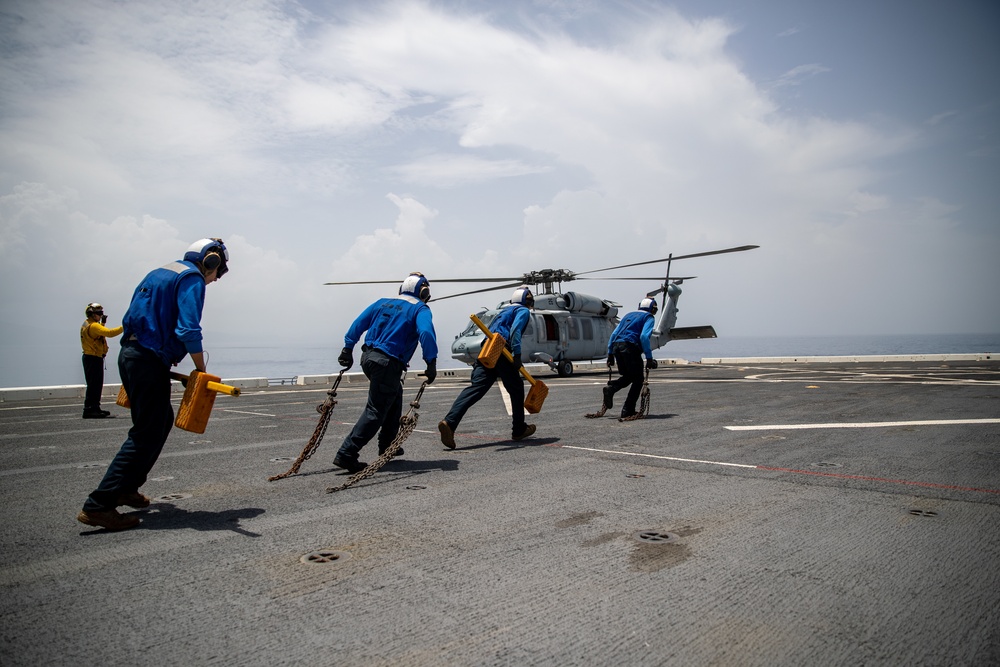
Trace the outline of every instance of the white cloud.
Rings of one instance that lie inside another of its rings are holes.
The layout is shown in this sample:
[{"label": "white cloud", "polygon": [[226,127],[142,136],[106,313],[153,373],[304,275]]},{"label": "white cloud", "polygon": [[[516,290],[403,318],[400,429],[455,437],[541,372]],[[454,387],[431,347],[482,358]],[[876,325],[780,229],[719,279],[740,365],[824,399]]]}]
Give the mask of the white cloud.
[{"label": "white cloud", "polygon": [[[762,244],[761,251],[698,261],[690,268],[700,276],[686,294],[685,317],[716,306],[740,329],[761,333],[819,328],[834,333],[919,326],[919,316],[886,308],[924,254],[941,257],[949,274],[969,265],[958,249],[992,247],[956,223],[962,212],[926,186],[887,191],[883,160],[922,148],[920,130],[897,122],[793,115],[769,97],[769,84],[753,81],[727,49],[736,27],[721,18],[691,19],[671,10],[628,11],[599,4],[547,7],[567,22],[558,29],[494,5],[481,13],[425,1],[337,4],[325,20],[288,1],[146,3],[44,1],[9,3],[25,19],[4,24],[6,50],[0,61],[0,271],[4,303],[23,311],[39,333],[72,330],[79,306],[97,297],[122,311],[139,276],[205,235],[221,235],[233,244],[233,271],[212,290],[205,325],[227,337],[258,336],[261,312],[280,306],[284,324],[273,340],[337,337],[370,299],[395,291],[390,285],[354,290],[321,287],[326,280],[400,279],[413,269],[435,276],[504,276],[547,267],[577,271],[746,243]],[[444,302],[434,313],[441,333],[462,328],[469,306],[495,300],[490,296]],[[997,327],[996,319],[952,299],[949,323],[957,329]],[[809,63],[789,70],[775,85],[825,84],[827,67]],[[858,318],[837,316],[826,301],[849,288]],[[637,286],[599,283],[596,292],[630,304]],[[23,290],[11,288],[26,267],[45,266],[45,273]],[[592,32],[585,38],[573,33],[573,21],[585,16]],[[927,299],[948,300],[948,290],[929,284]],[[753,284],[760,295],[749,301],[733,287]],[[939,125],[954,112],[945,112],[927,121]],[[855,273],[843,277],[847,259]]]},{"label": "white cloud", "polygon": [[801,85],[804,81],[830,71],[830,68],[814,63],[797,66],[781,75],[773,84],[775,87],[792,86],[796,86]]},{"label": "white cloud", "polygon": [[414,160],[406,164],[396,165],[388,168],[409,183],[426,186],[444,188],[517,176],[542,173],[551,171],[551,167],[540,167],[527,165],[518,160],[511,159],[499,160],[489,160],[470,155],[437,154]]}]

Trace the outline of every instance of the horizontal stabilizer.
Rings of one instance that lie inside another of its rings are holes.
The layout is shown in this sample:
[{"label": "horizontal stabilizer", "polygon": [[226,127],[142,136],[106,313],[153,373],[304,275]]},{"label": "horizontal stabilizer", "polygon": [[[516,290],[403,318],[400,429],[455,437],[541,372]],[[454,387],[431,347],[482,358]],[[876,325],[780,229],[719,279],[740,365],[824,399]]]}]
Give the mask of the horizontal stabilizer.
[{"label": "horizontal stabilizer", "polygon": [[682,340],[712,338],[718,338],[713,326],[709,325],[704,326],[686,327],[674,328],[670,329],[669,336],[671,340]]}]

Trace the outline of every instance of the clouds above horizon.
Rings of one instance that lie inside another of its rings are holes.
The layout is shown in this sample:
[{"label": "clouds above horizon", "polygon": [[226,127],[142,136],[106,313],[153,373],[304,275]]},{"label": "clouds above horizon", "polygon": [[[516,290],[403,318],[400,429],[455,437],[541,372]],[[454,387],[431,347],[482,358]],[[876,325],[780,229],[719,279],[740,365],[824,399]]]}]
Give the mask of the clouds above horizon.
[{"label": "clouds above horizon", "polygon": [[[208,234],[235,240],[233,276],[208,306],[227,312],[220,329],[247,332],[256,301],[325,312],[300,318],[303,328],[343,331],[369,291],[336,295],[345,312],[332,313],[328,280],[405,276],[416,265],[477,274],[514,274],[553,265],[577,271],[679,253],[757,242],[757,257],[718,259],[696,267],[707,293],[688,303],[691,312],[731,322],[740,333],[797,332],[987,331],[1000,329],[998,317],[950,296],[952,288],[966,295],[1000,277],[990,258],[1000,247],[980,203],[948,199],[957,191],[935,183],[932,148],[947,139],[951,116],[972,113],[954,101],[914,121],[893,109],[847,117],[794,111],[783,104],[786,89],[802,95],[840,70],[820,57],[788,62],[780,75],[756,81],[732,45],[753,28],[746,19],[698,14],[657,3],[590,3],[565,14],[551,3],[478,4],[417,1],[339,4],[334,8],[275,1],[135,3],[46,1],[6,3],[0,35],[8,46],[0,60],[0,247],[3,302],[30,310],[42,330],[67,326],[56,312],[110,291],[124,301],[143,272],[174,257],[176,247]],[[942,303],[944,320],[930,321],[912,304],[910,286],[928,278],[928,262],[950,285],[927,284],[923,299]],[[56,269],[16,290],[10,281],[28,256]],[[817,30],[790,16],[772,50]],[[850,292],[858,313],[848,319],[822,302]],[[765,285],[766,301],[749,302],[735,290],[750,281]],[[94,267],[96,257],[129,257],[112,273]],[[634,286],[599,285],[625,302]],[[442,307],[439,323],[469,307]],[[996,160],[983,145],[979,160]]]}]

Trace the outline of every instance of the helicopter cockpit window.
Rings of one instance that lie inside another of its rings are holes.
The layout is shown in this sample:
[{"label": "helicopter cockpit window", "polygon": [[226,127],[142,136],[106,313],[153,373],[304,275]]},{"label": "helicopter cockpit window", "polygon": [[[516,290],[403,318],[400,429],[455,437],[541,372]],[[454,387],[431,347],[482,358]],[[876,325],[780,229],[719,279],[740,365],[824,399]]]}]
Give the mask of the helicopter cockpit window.
[{"label": "helicopter cockpit window", "polygon": [[[475,333],[479,333],[479,329],[477,325],[470,320],[470,321],[466,327],[459,336],[467,336]],[[480,313],[478,316],[483,323],[487,328],[496,316],[496,312],[491,313]]]}]

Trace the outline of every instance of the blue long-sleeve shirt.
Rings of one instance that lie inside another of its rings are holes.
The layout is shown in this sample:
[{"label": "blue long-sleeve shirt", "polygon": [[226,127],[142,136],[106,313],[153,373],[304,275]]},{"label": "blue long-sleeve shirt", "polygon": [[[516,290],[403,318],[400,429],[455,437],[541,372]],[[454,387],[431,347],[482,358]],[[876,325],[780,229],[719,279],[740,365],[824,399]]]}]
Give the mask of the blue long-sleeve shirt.
[{"label": "blue long-sleeve shirt", "polygon": [[655,317],[647,311],[634,311],[627,314],[622,318],[610,337],[608,347],[608,354],[612,353],[613,344],[617,342],[626,342],[640,345],[647,359],[652,359],[652,352],[650,344],[650,339],[655,323]]},{"label": "blue long-sleeve shirt", "polygon": [[364,332],[366,345],[375,348],[407,365],[412,357],[419,341],[424,362],[435,360],[438,354],[435,331],[433,325],[431,311],[427,304],[412,296],[401,295],[397,297],[379,299],[363,311],[352,324],[345,336],[345,347],[352,351]]},{"label": "blue long-sleeve shirt", "polygon": [[152,351],[168,365],[175,365],[188,354],[202,352],[202,332],[200,323],[204,302],[206,283],[200,271],[193,263],[180,260],[150,272],[137,287],[123,320],[125,341],[133,334],[139,344]]},{"label": "blue long-sleeve shirt", "polygon": [[530,310],[526,307],[519,305],[513,305],[502,310],[491,322],[489,326],[490,331],[501,334],[507,342],[511,350],[512,355],[517,356],[521,355],[521,341],[523,332],[530,319]]}]

